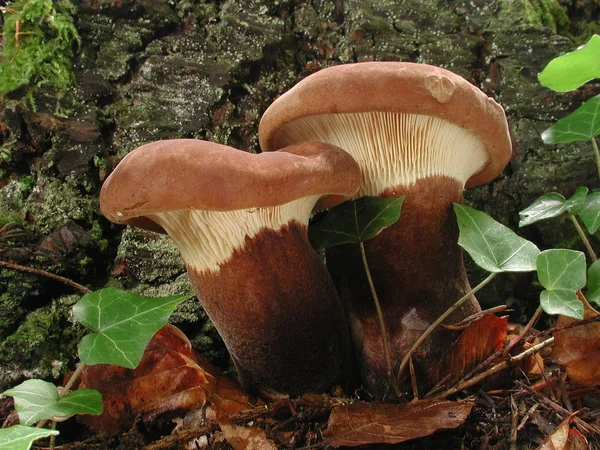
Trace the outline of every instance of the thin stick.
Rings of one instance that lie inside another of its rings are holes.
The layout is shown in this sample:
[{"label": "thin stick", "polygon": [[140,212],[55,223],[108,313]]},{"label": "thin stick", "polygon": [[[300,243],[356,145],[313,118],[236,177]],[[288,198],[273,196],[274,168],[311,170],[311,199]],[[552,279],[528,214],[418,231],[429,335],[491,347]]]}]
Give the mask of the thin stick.
[{"label": "thin stick", "polygon": [[537,398],[543,403],[553,409],[557,412],[573,418],[576,423],[590,433],[598,435],[600,434],[600,429],[599,429],[593,425],[586,422],[580,418],[576,416],[578,412],[572,413],[555,402],[547,397],[536,391],[532,389],[528,386],[521,383],[520,382],[520,386],[525,390]]},{"label": "thin stick", "polygon": [[569,213],[568,215],[575,227],[579,236],[583,242],[584,245],[592,261],[596,261],[598,259],[588,239],[579,222],[575,216]]},{"label": "thin stick", "polygon": [[519,416],[518,411],[518,407],[516,403],[513,395],[511,394],[510,399],[511,414],[512,418],[510,438],[511,450],[518,450],[517,442],[518,434],[518,418]]},{"label": "thin stick", "polygon": [[67,285],[76,289],[85,294],[92,292],[90,289],[71,280],[49,272],[45,271],[45,270],[28,267],[4,261],[0,261],[0,265],[10,269],[31,273],[53,279],[57,280]]},{"label": "thin stick", "polygon": [[511,350],[520,342],[522,341],[527,334],[533,327],[539,318],[543,310],[541,306],[539,306],[532,317],[523,329],[521,333],[506,346],[503,353],[504,355],[508,355]]},{"label": "thin stick", "polygon": [[594,137],[592,137],[591,140],[595,155],[596,159],[596,162],[599,176],[600,178],[600,152],[597,144]]},{"label": "thin stick", "polygon": [[513,357],[507,357],[507,359],[491,367],[487,370],[479,374],[440,394],[440,395],[436,397],[442,399],[468,388],[480,382],[486,378],[536,353],[542,349],[554,343],[554,336],[544,341],[531,347],[523,352]]},{"label": "thin stick", "polygon": [[398,398],[402,398],[402,393],[394,376],[390,345],[387,336],[387,331],[379,300],[371,275],[363,242],[359,242],[359,246],[361,251],[362,260],[365,270],[366,275],[370,288],[376,310],[380,328],[381,331],[384,354],[387,364],[388,379],[392,388],[393,388],[395,394]]},{"label": "thin stick", "polygon": [[423,341],[433,332],[435,328],[443,322],[448,316],[469,299],[477,292],[491,281],[498,273],[493,272],[469,292],[456,302],[449,308],[435,321],[425,330],[415,342],[404,357],[396,374],[396,381],[399,380],[411,357]]}]

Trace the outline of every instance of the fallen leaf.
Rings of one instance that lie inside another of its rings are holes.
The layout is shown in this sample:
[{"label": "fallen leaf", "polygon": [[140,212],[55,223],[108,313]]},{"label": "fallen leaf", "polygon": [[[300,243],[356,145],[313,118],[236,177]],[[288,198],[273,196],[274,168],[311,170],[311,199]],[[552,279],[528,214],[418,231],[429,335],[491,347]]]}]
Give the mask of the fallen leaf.
[{"label": "fallen leaf", "polygon": [[324,434],[325,439],[323,444],[333,446],[355,446],[378,443],[393,444],[430,435],[438,430],[455,428],[463,424],[473,407],[473,403],[469,402],[435,401],[428,400],[403,405],[379,403],[358,402],[334,407],[329,418],[327,429]]},{"label": "fallen leaf", "polygon": [[570,419],[567,419],[560,424],[544,441],[538,448],[538,450],[567,450],[567,445],[568,440],[570,425],[569,427]]},{"label": "fallen leaf", "polygon": [[275,443],[267,438],[263,430],[255,426],[246,427],[238,425],[226,420],[219,420],[219,424],[222,432],[228,443],[232,446],[234,450],[277,450]]},{"label": "fallen leaf", "polygon": [[442,363],[434,373],[434,380],[436,384],[443,380],[448,384],[454,384],[478,365],[501,348],[506,340],[508,321],[507,317],[498,317],[493,314],[486,314],[479,319],[471,323],[461,334],[445,357]]},{"label": "fallen leaf", "polygon": [[[581,326],[577,326],[556,332],[554,336],[555,340],[551,356],[552,360],[566,368],[568,378],[573,383],[580,386],[600,386],[600,366],[597,362],[600,358],[600,322],[593,322]],[[584,298],[580,297],[584,304],[584,319],[589,319],[600,315]],[[577,322],[578,320],[559,315],[556,326],[561,327]]]},{"label": "fallen leaf", "polygon": [[584,435],[579,432],[576,428],[571,428],[569,431],[568,445],[567,450],[589,450],[590,448],[589,444],[587,440]]},{"label": "fallen leaf", "polygon": [[544,441],[538,448],[537,450],[589,450],[589,445],[585,437],[576,429],[570,427],[571,417],[569,417],[560,424]]},{"label": "fallen leaf", "polygon": [[213,399],[219,400],[215,409],[222,408],[225,414],[234,413],[249,407],[250,402],[247,396],[241,392],[235,383],[222,375],[204,359],[195,354],[187,337],[178,329],[171,325],[166,325],[157,332],[148,345],[137,369],[130,369],[108,364],[100,364],[84,367],[78,387],[98,389],[103,395],[104,413],[100,416],[79,416],[78,420],[93,430],[111,435],[131,428],[137,416],[142,414],[151,419],[167,413],[182,413],[210,405]]}]

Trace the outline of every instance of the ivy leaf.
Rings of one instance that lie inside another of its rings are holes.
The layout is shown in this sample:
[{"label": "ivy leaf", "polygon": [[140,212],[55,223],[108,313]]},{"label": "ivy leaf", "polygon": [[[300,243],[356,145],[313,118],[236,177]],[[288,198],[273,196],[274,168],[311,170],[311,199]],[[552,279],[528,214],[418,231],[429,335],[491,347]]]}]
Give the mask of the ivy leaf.
[{"label": "ivy leaf", "polygon": [[579,187],[571,198],[567,200],[561,194],[554,192],[546,194],[534,201],[530,206],[519,212],[520,220],[519,227],[527,226],[539,221],[559,216],[566,211],[572,212],[582,205],[588,193],[588,188],[584,187]]},{"label": "ivy leaf", "polygon": [[165,324],[176,306],[190,296],[174,296],[158,298],[151,298],[111,288],[106,288],[85,295],[73,306],[73,312],[75,319],[94,332],[81,339],[78,349],[81,360],[89,365],[105,363],[134,369],[139,364],[148,343],[154,334]]},{"label": "ivy leaf", "polygon": [[0,429],[0,448],[4,450],[29,450],[35,440],[36,440],[48,437],[52,435],[58,435],[59,431],[40,428],[36,428],[22,425],[17,425]]},{"label": "ivy leaf", "polygon": [[586,299],[590,302],[592,302],[600,306],[600,259],[591,264],[588,270],[588,288],[586,294]]},{"label": "ivy leaf", "polygon": [[460,232],[458,243],[462,248],[466,250],[477,265],[490,272],[524,272],[536,270],[536,260],[540,251],[533,243],[520,237],[507,227],[499,223],[486,214],[482,212],[458,203],[454,203],[454,210],[456,214]]},{"label": "ivy leaf", "polygon": [[555,290],[545,290],[540,293],[540,304],[545,312],[552,315],[561,315],[578,319],[583,319],[583,305],[574,292],[569,290],[561,289]]},{"label": "ivy leaf", "polygon": [[85,414],[98,415],[102,413],[102,397],[99,391],[91,389],[82,389],[71,392],[60,398],[57,388],[54,384],[38,379],[30,379],[2,393],[1,396],[10,396],[14,398],[15,409],[19,415],[21,425],[33,425],[42,419],[51,419],[57,421],[64,421],[76,414]]},{"label": "ivy leaf", "polygon": [[365,197],[352,201],[346,202],[330,210],[322,220],[310,226],[308,234],[311,243],[315,249],[324,249],[343,244],[364,242],[376,236],[381,230],[394,224],[400,218],[401,208],[405,196],[391,198]]},{"label": "ivy leaf", "polygon": [[600,226],[600,192],[594,192],[588,195],[587,195],[583,202],[574,210],[575,214],[579,216],[586,227],[587,231],[591,234],[594,234]]},{"label": "ivy leaf", "polygon": [[578,251],[563,249],[551,249],[540,253],[537,260],[537,272],[539,281],[546,289],[540,295],[541,307],[549,314],[559,314],[583,320],[583,304],[578,299],[575,292],[586,285],[586,262],[584,254]]},{"label": "ivy leaf", "polygon": [[561,119],[549,128],[544,131],[541,136],[544,143],[549,144],[571,143],[572,142],[589,140],[600,134],[600,94],[586,101],[586,102],[572,113]]},{"label": "ivy leaf", "polygon": [[600,35],[594,35],[586,44],[576,50],[551,60],[541,73],[538,75],[538,79],[541,84],[555,91],[562,92],[570,91],[576,89],[588,81],[600,77]]}]

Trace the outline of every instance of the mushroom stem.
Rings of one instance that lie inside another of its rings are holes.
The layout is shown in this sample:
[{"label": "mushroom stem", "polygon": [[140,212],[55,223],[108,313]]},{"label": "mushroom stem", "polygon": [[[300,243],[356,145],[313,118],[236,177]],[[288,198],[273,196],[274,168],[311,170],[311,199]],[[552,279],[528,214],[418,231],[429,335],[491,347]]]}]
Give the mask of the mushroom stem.
[{"label": "mushroom stem", "polygon": [[402,360],[395,378],[400,379],[404,370],[408,364],[412,355],[431,333],[448,317],[465,302],[470,300],[474,294],[487,285],[497,274],[497,272],[492,272],[480,283],[452,305],[425,330],[413,344]]},{"label": "mushroom stem", "polygon": [[[241,383],[246,387],[267,387],[291,394],[321,391],[340,381],[350,357],[349,334],[342,305],[324,265],[309,243],[305,223],[316,199],[304,199],[295,205],[286,205],[282,207],[210,213],[211,220],[194,213],[194,227],[182,226],[175,232],[174,212],[168,213],[169,220],[160,217],[163,213],[153,216],[154,220],[164,226],[177,243],[186,262],[186,267],[194,288],[205,310],[221,336],[235,364]],[[214,227],[214,215],[233,214],[238,218],[235,226],[245,230],[258,214],[272,219],[268,226],[244,235],[241,244],[225,257],[218,247],[213,253],[223,258],[213,270],[207,259],[208,249],[206,234],[224,232]],[[281,226],[281,209],[304,210],[298,219],[292,219]],[[194,260],[194,255],[203,256],[202,260]],[[180,233],[184,228],[191,231]],[[190,212],[181,212],[186,217]]]},{"label": "mushroom stem", "polygon": [[388,334],[378,296],[372,278],[369,267],[363,242],[359,242],[359,246],[361,251],[361,256],[373,300],[376,311],[380,329],[383,348],[388,370],[388,380],[397,398],[402,398],[402,393],[398,385],[394,371],[394,364],[391,355],[391,350],[388,338]]},{"label": "mushroom stem", "polygon": [[[384,196],[406,195],[399,221],[365,243],[365,250],[388,330],[392,356],[396,365],[406,355],[410,347],[427,328],[458,299],[470,291],[462,258],[462,251],[457,244],[458,228],[451,204],[462,201],[462,184],[451,177],[431,177],[418,181],[410,186],[403,186],[385,191]],[[346,308],[351,325],[361,377],[368,391],[377,396],[383,395],[388,386],[387,365],[382,357],[384,353],[375,309],[365,276],[361,271],[360,250],[356,244],[333,247],[327,251],[327,265]],[[437,328],[414,355],[417,366],[429,376],[456,332]],[[475,297],[469,296],[465,303],[450,316],[452,321],[458,321],[480,310]]]}]

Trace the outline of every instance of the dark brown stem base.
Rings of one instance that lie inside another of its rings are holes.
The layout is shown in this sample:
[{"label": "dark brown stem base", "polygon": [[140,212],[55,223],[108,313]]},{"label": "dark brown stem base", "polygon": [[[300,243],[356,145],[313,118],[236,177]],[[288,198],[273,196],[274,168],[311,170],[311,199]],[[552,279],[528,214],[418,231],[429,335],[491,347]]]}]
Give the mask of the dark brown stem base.
[{"label": "dark brown stem base", "polygon": [[[366,253],[388,331],[393,360],[398,364],[419,336],[454,303],[470,291],[462,259],[462,251],[457,244],[458,230],[451,202],[462,202],[462,186],[455,180],[445,177],[423,179],[410,187],[403,187],[385,192],[386,197],[406,195],[400,220],[369,241],[365,242]],[[327,251],[327,265],[345,306],[350,322],[362,384],[374,397],[382,398],[389,389],[386,364],[376,312],[362,266],[359,245],[343,245]],[[428,377],[458,333],[439,326],[414,354],[415,367]],[[476,298],[472,297],[448,318],[447,323],[455,323],[480,310]]]},{"label": "dark brown stem base", "polygon": [[219,273],[200,273],[188,267],[188,272],[204,308],[222,337],[234,361],[241,383],[247,387],[258,386],[292,394],[323,391],[349,374],[348,366],[351,355],[349,333],[342,305],[324,265],[307,240],[305,226],[294,222],[278,231],[266,229],[252,239],[247,238],[243,250],[235,251],[230,259],[221,264]]}]

